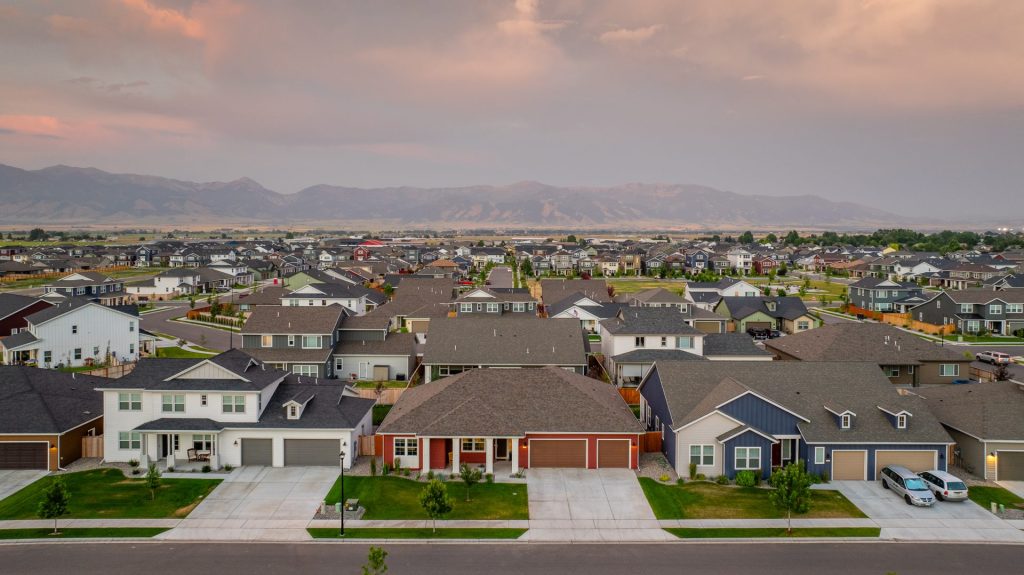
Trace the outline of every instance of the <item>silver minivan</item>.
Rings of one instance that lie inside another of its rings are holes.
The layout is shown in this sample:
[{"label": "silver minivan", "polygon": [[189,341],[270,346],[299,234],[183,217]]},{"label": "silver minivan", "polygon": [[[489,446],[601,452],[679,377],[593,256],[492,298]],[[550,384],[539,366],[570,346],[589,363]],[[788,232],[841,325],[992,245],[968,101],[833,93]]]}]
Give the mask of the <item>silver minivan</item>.
[{"label": "silver minivan", "polygon": [[936,500],[931,490],[924,480],[905,467],[894,465],[884,466],[880,473],[880,478],[883,488],[889,489],[902,496],[908,505],[928,507],[933,505]]},{"label": "silver minivan", "polygon": [[918,474],[924,481],[939,501],[964,501],[968,499],[968,488],[964,481],[946,472],[938,470],[929,470]]}]

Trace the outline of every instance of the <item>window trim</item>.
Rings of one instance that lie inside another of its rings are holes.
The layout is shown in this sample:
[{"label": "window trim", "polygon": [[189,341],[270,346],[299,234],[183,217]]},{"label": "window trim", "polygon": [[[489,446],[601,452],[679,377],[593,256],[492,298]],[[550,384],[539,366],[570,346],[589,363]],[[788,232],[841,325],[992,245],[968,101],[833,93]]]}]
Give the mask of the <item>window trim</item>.
[{"label": "window trim", "polygon": [[[712,444],[691,444],[688,446],[689,458],[689,463],[694,463],[695,456],[699,461],[695,464],[699,467],[713,467],[715,464],[715,446]],[[706,448],[710,448],[710,463],[706,463],[706,458],[709,456],[706,452]],[[698,448],[700,452],[695,455],[693,452],[694,448]]]},{"label": "window trim", "polygon": [[[321,335],[302,335],[300,343],[302,349],[318,349],[322,348],[323,340]],[[317,343],[312,346],[307,345],[307,338],[315,338]]]},{"label": "window trim", "polygon": [[896,415],[896,429],[906,429],[907,427],[908,419],[907,415],[903,414]]},{"label": "window trim", "polygon": [[841,414],[840,417],[840,425],[841,429],[850,429],[852,426],[852,416],[849,414]]},{"label": "window trim", "polygon": [[816,446],[814,449],[814,464],[819,465],[824,465],[826,462],[826,448],[823,446]]},{"label": "window trim", "polygon": [[[185,413],[185,394],[161,394],[161,413]],[[166,398],[171,398],[169,403]],[[169,404],[170,409],[166,408]],[[180,397],[180,403],[178,400]]]},{"label": "window trim", "polygon": [[646,340],[645,336],[634,336],[634,348],[646,348]]},{"label": "window trim", "polygon": [[[757,470],[761,470],[761,447],[757,446],[738,446],[734,448],[734,468],[736,471]],[[757,466],[755,467],[750,466],[750,462],[755,459],[751,455],[752,450],[756,450],[757,456]],[[739,466],[740,457],[739,454],[742,449],[746,455],[742,459],[744,462],[744,467]]]},{"label": "window trim", "polygon": [[142,446],[142,439],[141,432],[128,431],[124,431],[118,433],[118,450],[140,450]]},{"label": "window trim", "polygon": [[[418,457],[419,453],[418,452],[419,442],[417,437],[395,437],[393,441],[393,456],[398,457]],[[401,447],[400,449],[399,442],[401,442]]]},{"label": "window trim", "polygon": [[[246,402],[245,399],[245,395],[231,394],[224,394],[222,397],[222,413],[245,413]],[[231,406],[231,410],[227,408]],[[241,410],[237,409],[241,406]]]},{"label": "window trim", "polygon": [[269,348],[273,347],[273,335],[260,335],[261,339],[260,344],[262,348]]},{"label": "window trim", "polygon": [[142,411],[142,400],[141,393],[122,392],[118,394],[118,411],[133,412],[138,412]]},{"label": "window trim", "polygon": [[[460,451],[466,453],[482,453],[486,451],[486,438],[469,438],[465,437],[460,439]],[[469,447],[466,446],[468,441]],[[476,446],[479,445],[479,448]]]},{"label": "window trim", "polygon": [[[940,377],[958,377],[960,373],[959,364],[939,364],[939,373]],[[952,373],[947,373],[947,368],[952,368]]]}]

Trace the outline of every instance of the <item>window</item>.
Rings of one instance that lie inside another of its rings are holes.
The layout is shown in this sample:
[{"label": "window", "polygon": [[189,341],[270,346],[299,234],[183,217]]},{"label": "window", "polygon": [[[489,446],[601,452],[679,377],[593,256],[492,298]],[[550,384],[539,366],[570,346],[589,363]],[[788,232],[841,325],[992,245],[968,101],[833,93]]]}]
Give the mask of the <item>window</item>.
[{"label": "window", "polygon": [[900,376],[900,368],[897,366],[890,366],[886,368],[887,376],[891,378],[895,378]]},{"label": "window", "polygon": [[418,456],[418,438],[394,438],[394,456],[399,457],[411,456],[414,457]]},{"label": "window", "polygon": [[761,451],[760,447],[735,447],[735,470],[756,470],[761,468],[760,459],[760,455]]},{"label": "window", "polygon": [[663,335],[660,339],[660,346],[663,348],[667,347],[668,343],[667,344],[668,338],[664,336]]},{"label": "window", "polygon": [[468,313],[473,311],[473,304],[471,303],[461,303],[459,307],[459,311],[463,313]]},{"label": "window", "polygon": [[129,330],[130,332],[134,332],[135,330],[135,323],[133,322],[129,322]]},{"label": "window", "polygon": [[200,400],[201,406],[207,406],[208,404],[208,397],[205,393],[200,396]]},{"label": "window", "polygon": [[185,404],[184,406],[185,396],[182,394],[178,395],[166,394],[162,394],[162,412],[168,413],[173,412],[185,412]]},{"label": "window", "polygon": [[78,332],[78,327],[77,325],[73,325],[71,326],[72,330],[72,334],[77,334]]},{"label": "window", "polygon": [[641,336],[637,336],[636,338],[635,336],[635,341],[634,346],[640,348],[645,347],[645,337]]},{"label": "window", "polygon": [[74,354],[73,356],[75,360],[81,360],[82,358],[82,349],[80,348],[75,348],[74,350]]},{"label": "window", "polygon": [[959,376],[959,364],[940,364],[940,376],[947,377],[954,377]]},{"label": "window", "polygon": [[993,304],[989,306],[989,314],[999,315],[1003,313],[1003,306],[1000,304]]},{"label": "window", "polygon": [[818,446],[814,448],[814,463],[820,465],[825,463],[825,447]]},{"label": "window", "polygon": [[903,414],[899,414],[896,419],[896,427],[899,429],[906,429],[907,425],[907,416]]},{"label": "window", "polygon": [[915,366],[911,365],[912,366],[907,366],[907,373],[911,375],[913,375],[915,371]]},{"label": "window", "polygon": [[298,417],[297,416],[297,406],[293,404],[289,406],[289,418],[293,419]]},{"label": "window", "polygon": [[142,407],[141,397],[141,393],[118,393],[118,409],[121,411],[141,411]]},{"label": "window", "polygon": [[528,309],[532,311],[535,307],[535,303],[534,302],[530,302],[528,305]]},{"label": "window", "polygon": [[483,311],[483,303],[477,303],[476,306],[476,311],[480,312]]},{"label": "window", "polygon": [[335,365],[334,363],[335,371],[336,373],[342,371],[344,367],[344,362],[343,358],[337,357],[335,359]]},{"label": "window", "polygon": [[840,420],[841,418],[841,429],[850,429],[852,422],[852,417],[848,414],[842,414]]},{"label": "window", "polygon": [[525,303],[519,302],[514,302],[512,305],[512,311],[515,312],[524,312],[525,310]]},{"label": "window", "polygon": [[961,304],[960,305],[960,313],[972,313],[973,309],[973,305],[968,303],[963,303]]},{"label": "window", "polygon": [[498,303],[494,303],[489,302],[487,305],[486,309],[488,313],[496,313],[500,311],[500,306]]},{"label": "window", "polygon": [[171,438],[170,442],[171,442],[170,448],[172,452],[178,452],[180,448],[180,437],[177,433],[170,436]]},{"label": "window", "polygon": [[100,350],[99,346],[94,346],[93,351],[93,357],[98,357],[100,352]]},{"label": "window", "polygon": [[129,346],[129,354],[132,355],[135,353],[135,345],[134,343],[130,343]]},{"label": "window", "polygon": [[261,347],[265,348],[269,348],[273,346],[273,335],[261,335]]},{"label": "window", "polygon": [[243,413],[245,410],[245,395],[224,395],[222,398],[222,413]]},{"label": "window", "polygon": [[691,336],[681,336],[677,338],[677,348],[682,349],[692,349],[694,346],[694,338]]},{"label": "window", "polygon": [[193,448],[199,451],[211,451],[213,443],[213,436],[210,434],[192,434]]},{"label": "window", "polygon": [[689,463],[701,466],[714,466],[714,445],[689,445],[690,455]]},{"label": "window", "polygon": [[800,331],[804,331],[809,329],[810,327],[810,322],[805,320],[801,321],[797,321],[797,330]]},{"label": "window", "polygon": [[787,439],[781,439],[781,452],[782,458],[785,462],[792,459],[793,444],[794,446],[795,439]]},{"label": "window", "polygon": [[485,440],[482,438],[463,438],[461,444],[461,450],[464,452],[485,452]]},{"label": "window", "polygon": [[141,449],[141,433],[137,432],[119,432],[119,449],[126,450],[136,450]]},{"label": "window", "polygon": [[48,350],[45,350],[43,356],[44,360],[44,364],[50,364],[52,361],[52,351]]},{"label": "window", "polygon": [[321,336],[309,335],[304,335],[301,342],[304,349],[313,349],[320,348],[322,344],[322,340]]},{"label": "window", "polygon": [[1006,304],[1006,314],[1017,313],[1024,313],[1024,304],[1018,304]]},{"label": "window", "polygon": [[317,366],[309,364],[297,364],[292,366],[292,372],[297,375],[302,375],[310,377],[319,377]]}]

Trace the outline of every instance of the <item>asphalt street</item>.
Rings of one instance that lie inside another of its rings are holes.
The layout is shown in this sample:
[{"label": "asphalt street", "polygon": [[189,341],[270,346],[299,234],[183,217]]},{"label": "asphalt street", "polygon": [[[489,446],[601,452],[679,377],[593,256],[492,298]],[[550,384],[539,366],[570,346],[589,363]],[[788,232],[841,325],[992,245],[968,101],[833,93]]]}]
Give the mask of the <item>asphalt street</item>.
[{"label": "asphalt street", "polygon": [[[191,324],[172,321],[172,319],[185,316],[190,308],[187,301],[176,301],[174,302],[159,302],[155,304],[160,311],[156,311],[142,315],[140,322],[142,328],[151,332],[158,332],[176,337],[214,350],[226,350],[230,348],[232,343],[235,348],[241,348],[241,337],[239,333],[232,334],[228,331]],[[219,296],[222,302],[230,301],[230,294]],[[238,303],[240,294],[235,292],[234,301]],[[197,307],[207,304],[197,302]]]},{"label": "asphalt street", "polygon": [[487,279],[491,282],[489,287],[496,288],[514,288],[514,280],[511,268],[506,266],[495,266],[490,272]]},{"label": "asphalt street", "polygon": [[[381,544],[387,551],[388,575],[435,573],[477,575],[484,573],[495,575],[534,573],[604,575],[631,573],[698,573],[819,574],[826,570],[877,575],[923,573],[931,575],[972,573],[1001,574],[1020,573],[1024,547],[993,545],[878,543],[813,543],[786,542],[780,543],[733,543],[561,545],[551,544]],[[367,557],[368,545],[361,543],[248,544],[168,543],[139,542],[135,543],[28,544],[0,546],[2,573],[14,575],[109,575],[113,573],[177,574],[183,572],[225,575],[280,574],[358,574]]]}]

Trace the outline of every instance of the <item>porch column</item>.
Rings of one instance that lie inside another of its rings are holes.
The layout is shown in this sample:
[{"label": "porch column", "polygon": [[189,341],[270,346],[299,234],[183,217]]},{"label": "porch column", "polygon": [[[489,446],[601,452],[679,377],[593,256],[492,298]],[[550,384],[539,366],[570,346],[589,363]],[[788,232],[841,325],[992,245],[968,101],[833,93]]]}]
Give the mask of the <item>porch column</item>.
[{"label": "porch column", "polygon": [[517,473],[520,469],[519,462],[519,438],[510,438],[511,446],[511,460],[513,473]]},{"label": "porch column", "polygon": [[493,438],[485,438],[485,473],[493,473],[493,461],[494,457],[493,446]]},{"label": "porch column", "polygon": [[430,471],[430,448],[431,440],[428,436],[424,438],[422,438],[423,442],[423,447],[421,456],[422,458],[422,462],[420,466],[421,471]]},{"label": "porch column", "polygon": [[210,468],[215,470],[220,468],[219,462],[220,452],[219,444],[220,434],[218,433],[212,435],[211,452],[209,459]]},{"label": "porch column", "polygon": [[452,439],[453,443],[452,468],[452,474],[459,473],[460,465],[461,438],[456,437]]},{"label": "porch column", "polygon": [[165,469],[168,468],[175,467],[176,462],[175,459],[174,445],[173,436],[170,434],[168,434],[168,452],[166,458],[166,465]]},{"label": "porch column", "polygon": [[141,451],[139,459],[141,469],[142,468],[148,468],[149,463],[148,450],[148,443],[151,435],[142,432],[141,437]]}]

